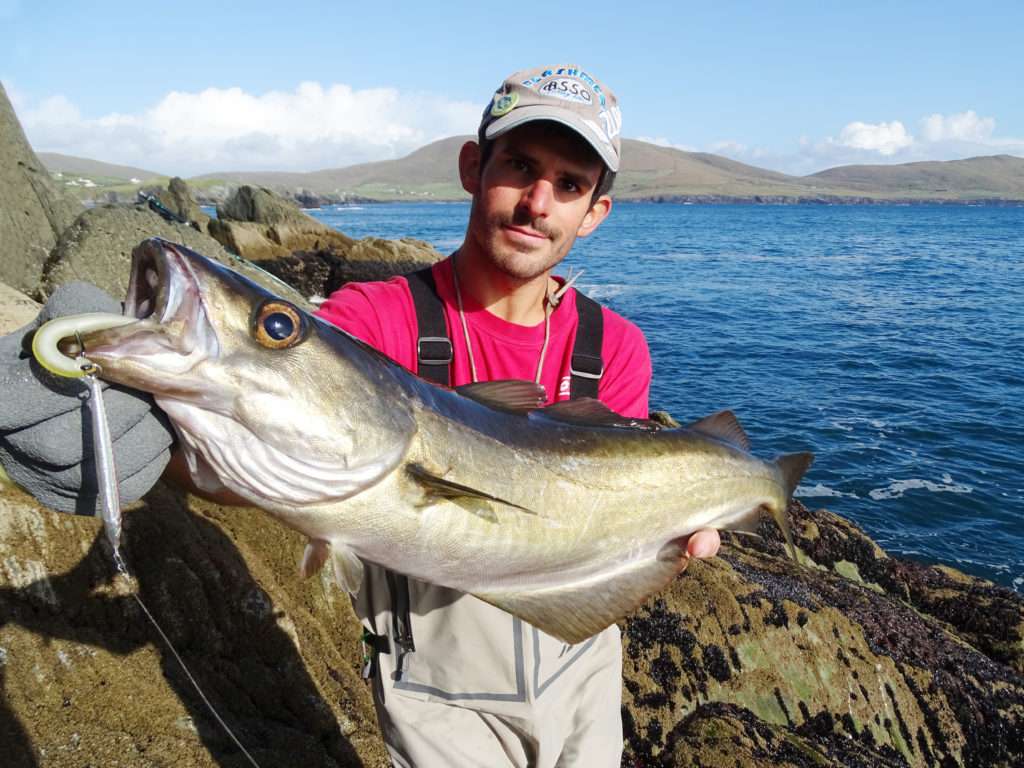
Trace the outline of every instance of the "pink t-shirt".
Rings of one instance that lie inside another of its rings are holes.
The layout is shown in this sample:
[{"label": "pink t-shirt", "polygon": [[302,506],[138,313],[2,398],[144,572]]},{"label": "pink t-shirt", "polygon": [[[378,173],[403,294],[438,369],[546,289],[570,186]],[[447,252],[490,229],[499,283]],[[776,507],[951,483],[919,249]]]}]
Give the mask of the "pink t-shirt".
[{"label": "pink t-shirt", "polygon": [[[314,314],[364,341],[412,371],[417,370],[417,319],[409,287],[404,277],[396,277],[385,282],[351,283],[334,292]],[[638,327],[607,308],[602,308],[604,324],[602,346],[604,372],[599,384],[598,398],[618,414],[646,419],[652,368],[646,340]],[[479,380],[522,379],[534,381],[545,334],[543,322],[529,327],[505,321],[464,298],[464,310]],[[541,378],[550,403],[569,399],[570,363],[578,322],[575,289],[569,289],[551,315],[550,336]],[[472,382],[469,357],[455,299],[450,258],[433,266],[433,277],[444,306],[449,335],[453,345],[452,383],[453,387]]]}]

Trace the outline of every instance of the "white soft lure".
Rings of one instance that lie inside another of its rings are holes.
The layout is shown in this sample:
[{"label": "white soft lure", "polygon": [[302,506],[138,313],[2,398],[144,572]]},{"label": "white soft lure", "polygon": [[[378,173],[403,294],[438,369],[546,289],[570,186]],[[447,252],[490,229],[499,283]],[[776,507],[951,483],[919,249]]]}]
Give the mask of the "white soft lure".
[{"label": "white soft lure", "polygon": [[135,322],[134,318],[106,313],[92,313],[53,319],[39,328],[34,335],[32,345],[33,355],[42,366],[56,375],[73,378],[84,378],[90,394],[91,426],[94,447],[101,512],[106,537],[112,548],[116,567],[127,576],[127,570],[119,548],[121,536],[122,517],[112,443],[101,387],[98,377],[99,367],[82,354],[72,358],[62,352],[58,345],[62,339],[79,336],[84,333],[112,328]]}]

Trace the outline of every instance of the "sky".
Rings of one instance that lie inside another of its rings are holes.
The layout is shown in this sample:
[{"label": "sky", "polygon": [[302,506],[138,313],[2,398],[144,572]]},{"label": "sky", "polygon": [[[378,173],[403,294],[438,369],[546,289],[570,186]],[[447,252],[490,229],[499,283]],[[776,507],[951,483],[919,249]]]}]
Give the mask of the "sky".
[{"label": "sky", "polygon": [[1024,2],[832,2],[586,2],[582,3],[382,2],[144,2],[0,0],[0,79],[36,151],[52,151],[184,176],[231,170],[314,170],[400,157],[438,138],[475,132],[481,113],[500,82],[515,70],[550,64],[576,64],[595,74],[617,94],[623,110],[623,135],[692,151],[715,152],[749,164],[798,175],[852,163],[896,163],[998,154],[1024,155],[1024,57],[1019,54]]}]

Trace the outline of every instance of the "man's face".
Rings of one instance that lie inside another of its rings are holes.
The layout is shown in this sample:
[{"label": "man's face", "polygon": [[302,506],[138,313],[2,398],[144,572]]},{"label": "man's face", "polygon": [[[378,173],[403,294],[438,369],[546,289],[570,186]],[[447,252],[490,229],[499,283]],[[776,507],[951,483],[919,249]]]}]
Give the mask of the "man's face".
[{"label": "man's face", "polygon": [[484,168],[480,168],[479,146],[467,143],[460,158],[460,172],[464,188],[474,196],[467,236],[498,269],[514,279],[528,281],[550,270],[565,257],[578,236],[586,236],[595,229],[611,209],[611,199],[606,195],[591,201],[603,168],[601,160],[575,135],[534,121],[497,138]]}]

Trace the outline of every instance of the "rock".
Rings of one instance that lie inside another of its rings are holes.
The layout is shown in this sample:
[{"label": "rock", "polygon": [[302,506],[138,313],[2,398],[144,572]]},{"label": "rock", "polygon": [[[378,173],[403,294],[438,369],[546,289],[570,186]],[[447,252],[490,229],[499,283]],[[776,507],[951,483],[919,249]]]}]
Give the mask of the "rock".
[{"label": "rock", "polygon": [[211,217],[202,211],[193,196],[188,184],[182,179],[174,176],[170,181],[166,190],[158,190],[155,195],[163,205],[173,213],[192,223],[197,230],[205,232]]},{"label": "rock", "polygon": [[221,220],[256,223],[270,226],[277,225],[327,229],[324,225],[303,213],[295,204],[285,200],[267,189],[245,185],[240,187],[222,204],[217,206],[217,217]]},{"label": "rock", "polygon": [[[727,535],[721,555],[713,561],[692,563],[686,574],[624,622],[624,700],[628,759],[639,765],[763,765],[779,757],[768,746],[794,741],[793,734],[810,747],[805,762],[781,761],[784,765],[1016,766],[1024,762],[1024,675],[971,645],[954,627],[877,588],[841,576],[805,556],[801,566],[786,560],[781,537],[766,528],[767,538],[752,542]],[[708,735],[725,733],[741,728],[749,738],[733,762],[687,762],[687,749],[708,749]],[[797,531],[816,526],[815,541],[828,541],[856,528],[828,513],[812,513],[794,503]],[[836,757],[836,744],[848,740],[868,757],[867,763]],[[719,712],[700,712],[710,701],[733,705],[722,725]],[[1020,613],[1024,601],[1012,595],[1000,595]],[[816,752],[830,757],[817,763],[810,757]]]},{"label": "rock", "polygon": [[278,196],[266,189],[241,185],[227,201],[217,207],[218,218],[209,222],[208,232],[229,250],[248,259],[263,260],[289,256],[295,251],[345,250],[353,243],[352,239],[305,214],[293,203]]},{"label": "rock", "polygon": [[144,206],[115,207],[104,206],[86,210],[62,236],[45,268],[40,294],[43,299],[58,285],[75,280],[91,282],[117,298],[126,295],[130,272],[131,252],[144,239],[156,236],[182,244],[204,255],[232,267],[282,297],[308,309],[309,305],[305,297],[261,270],[224,250],[215,240],[187,225],[170,223]]},{"label": "rock", "polygon": [[403,275],[434,263],[445,257],[426,242],[410,238],[391,240],[369,237],[355,242],[342,256],[331,250],[304,252],[269,260],[259,260],[254,263],[291,285],[308,297],[326,297],[346,283],[356,281],[386,280],[396,275]]},{"label": "rock", "polygon": [[42,306],[22,293],[0,282],[0,335],[5,335],[14,331],[34,320]]},{"label": "rock", "polygon": [[0,492],[0,724],[5,768],[97,765],[241,766],[248,764],[203,703],[173,655],[143,614],[137,595],[167,635],[213,706],[261,766],[386,766],[387,762],[368,689],[360,677],[360,633],[347,596],[325,578],[301,579],[296,571],[305,540],[256,510],[222,509],[159,485],[145,499],[125,512],[123,548],[133,580],[118,578],[98,520],[46,511],[15,489]]},{"label": "rock", "polygon": [[666,747],[657,764],[679,768],[733,768],[737,766],[771,766],[775,768],[905,768],[906,762],[890,748],[874,749],[834,731],[828,718],[818,718],[798,727],[769,723],[759,718],[748,709],[731,704],[713,702],[700,706],[675,727],[665,738]]},{"label": "rock", "polygon": [[0,280],[15,289],[31,295],[35,293],[41,277],[42,267],[62,232],[82,209],[80,204],[64,194],[51,180],[48,172],[32,150],[3,88],[0,83]]}]

